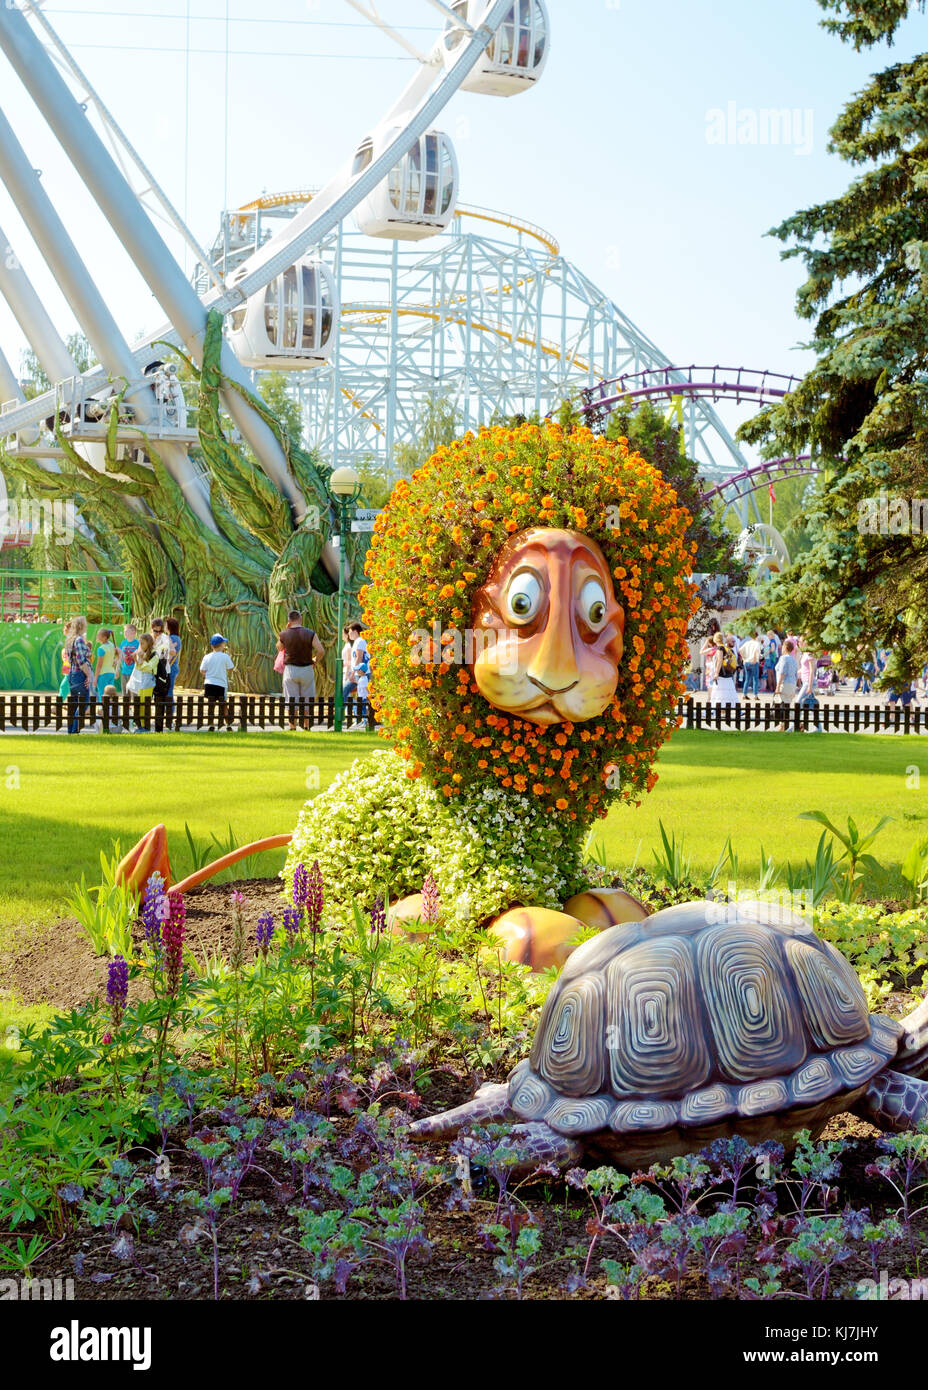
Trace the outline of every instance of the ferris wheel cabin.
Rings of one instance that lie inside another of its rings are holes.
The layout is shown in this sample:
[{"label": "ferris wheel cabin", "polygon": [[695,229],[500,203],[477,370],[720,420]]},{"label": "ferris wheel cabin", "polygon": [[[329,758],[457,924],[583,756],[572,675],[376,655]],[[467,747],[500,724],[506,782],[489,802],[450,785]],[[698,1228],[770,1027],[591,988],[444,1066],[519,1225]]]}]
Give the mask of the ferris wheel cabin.
[{"label": "ferris wheel cabin", "polygon": [[[359,230],[365,235],[400,240],[418,241],[443,231],[451,222],[458,191],[458,166],[451,140],[439,130],[429,130],[422,135],[390,171],[387,177],[358,207],[355,214]],[[355,156],[352,171],[354,176],[361,174],[397,134],[401,126],[379,130],[362,142]]]},{"label": "ferris wheel cabin", "polygon": [[334,330],[339,306],[335,281],[329,268],[321,261],[303,258],[269,283],[265,290],[249,298],[246,304],[232,311],[230,318],[230,343],[242,365],[261,370],[308,370],[322,365],[329,359],[334,343]]},{"label": "ferris wheel cabin", "polygon": [[[483,55],[461,86],[461,90],[487,95],[510,96],[529,89],[540,77],[546,63],[549,47],[550,21],[544,0],[515,0],[514,4]],[[445,65],[451,67],[468,35],[468,30],[449,21],[443,37]],[[475,28],[480,23],[485,7],[484,0],[452,0],[451,9],[467,24]]]}]

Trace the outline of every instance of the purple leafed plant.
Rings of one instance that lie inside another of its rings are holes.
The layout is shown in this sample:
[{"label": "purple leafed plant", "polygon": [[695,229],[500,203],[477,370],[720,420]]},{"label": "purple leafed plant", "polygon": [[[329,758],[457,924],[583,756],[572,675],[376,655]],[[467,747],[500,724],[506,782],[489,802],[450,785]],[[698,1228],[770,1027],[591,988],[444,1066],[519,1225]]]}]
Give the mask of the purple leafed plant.
[{"label": "purple leafed plant", "polygon": [[164,878],[156,871],[147,880],[144,892],[141,914],[146,940],[153,948],[161,944],[162,924],[166,916],[165,905]]},{"label": "purple leafed plant", "polygon": [[183,946],[186,930],[186,909],[184,897],[179,892],[169,895],[169,915],[163,925],[162,938],[169,991],[172,995],[177,993],[180,983],[182,970]]},{"label": "purple leafed plant", "polygon": [[301,863],[296,866],[294,873],[292,893],[294,906],[302,912],[306,908],[309,892],[309,876],[305,865]]}]

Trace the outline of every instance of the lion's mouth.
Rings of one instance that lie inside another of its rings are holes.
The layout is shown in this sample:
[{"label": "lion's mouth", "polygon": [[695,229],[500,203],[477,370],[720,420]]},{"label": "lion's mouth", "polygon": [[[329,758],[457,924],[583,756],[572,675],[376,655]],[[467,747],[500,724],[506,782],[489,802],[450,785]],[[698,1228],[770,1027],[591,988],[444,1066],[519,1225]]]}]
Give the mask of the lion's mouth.
[{"label": "lion's mouth", "polygon": [[562,695],[569,692],[579,684],[579,680],[576,680],[567,686],[559,689],[554,689],[549,687],[542,682],[529,675],[527,677],[528,681],[537,687],[549,696],[555,696]]}]

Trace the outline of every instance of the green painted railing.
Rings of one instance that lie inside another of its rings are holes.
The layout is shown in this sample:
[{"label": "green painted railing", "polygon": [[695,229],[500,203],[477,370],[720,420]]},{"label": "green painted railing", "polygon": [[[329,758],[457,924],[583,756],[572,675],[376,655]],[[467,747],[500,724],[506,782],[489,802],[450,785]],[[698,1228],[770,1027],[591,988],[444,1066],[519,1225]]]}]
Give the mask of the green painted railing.
[{"label": "green painted railing", "polygon": [[80,614],[86,616],[90,625],[121,625],[131,619],[131,579],[123,573],[91,571],[55,571],[0,568],[0,621],[30,621],[37,617],[59,625],[67,617]]}]

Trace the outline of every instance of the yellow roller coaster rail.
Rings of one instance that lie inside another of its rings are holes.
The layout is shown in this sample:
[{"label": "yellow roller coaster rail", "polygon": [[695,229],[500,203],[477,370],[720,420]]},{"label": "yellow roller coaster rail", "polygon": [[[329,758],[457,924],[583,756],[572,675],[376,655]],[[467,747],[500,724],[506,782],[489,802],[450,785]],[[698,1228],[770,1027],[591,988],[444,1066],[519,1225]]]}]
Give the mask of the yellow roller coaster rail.
[{"label": "yellow roller coaster rail", "polygon": [[[572,351],[550,341],[513,333],[502,324],[481,320],[475,317],[468,318],[442,310],[441,306],[427,305],[409,305],[396,308],[396,315],[418,317],[468,327],[476,331],[494,334],[508,342],[539,349],[543,354],[560,359],[567,358],[578,370],[599,375],[599,369],[575,356]],[[358,304],[347,303],[341,306],[341,315],[364,315],[363,323],[370,325],[385,322],[393,312],[392,305]],[[342,324],[342,331],[350,331],[350,325]]]},{"label": "yellow roller coaster rail", "polygon": [[[558,257],[560,250],[559,243],[549,232],[537,225],[526,220],[490,209],[470,206],[457,205],[454,216],[475,218],[508,228],[539,241],[548,250],[552,257]],[[264,194],[239,208],[238,213],[246,213],[260,210],[265,211],[283,207],[304,205],[311,201],[318,189],[301,189],[272,194]]]},{"label": "yellow roller coaster rail", "polygon": [[[416,317],[468,327],[476,331],[494,334],[506,341],[537,349],[545,355],[559,359],[568,358],[579,371],[601,375],[596,365],[592,366],[555,343],[513,333],[501,324],[449,314],[447,307],[435,304],[401,306],[396,309],[397,316]],[[455,217],[468,217],[511,229],[522,235],[531,237],[545,247],[552,259],[560,255],[560,246],[555,237],[538,225],[518,217],[483,207],[458,205],[455,210]],[[297,189],[280,193],[264,194],[239,208],[239,214],[301,206],[311,201],[318,189]],[[340,310],[342,315],[366,315],[361,322],[371,325],[386,322],[394,311],[389,302],[382,305],[345,303]],[[381,432],[383,427],[364,407],[362,402],[344,386],[340,391],[352,405]],[[507,295],[513,293],[514,285],[508,284],[485,291],[487,295]],[[465,303],[468,296],[459,294],[451,299],[448,307]],[[523,288],[533,277],[517,281],[515,288]],[[342,331],[350,331],[350,325],[342,324]],[[550,269],[542,268],[542,274],[550,274]]]}]

